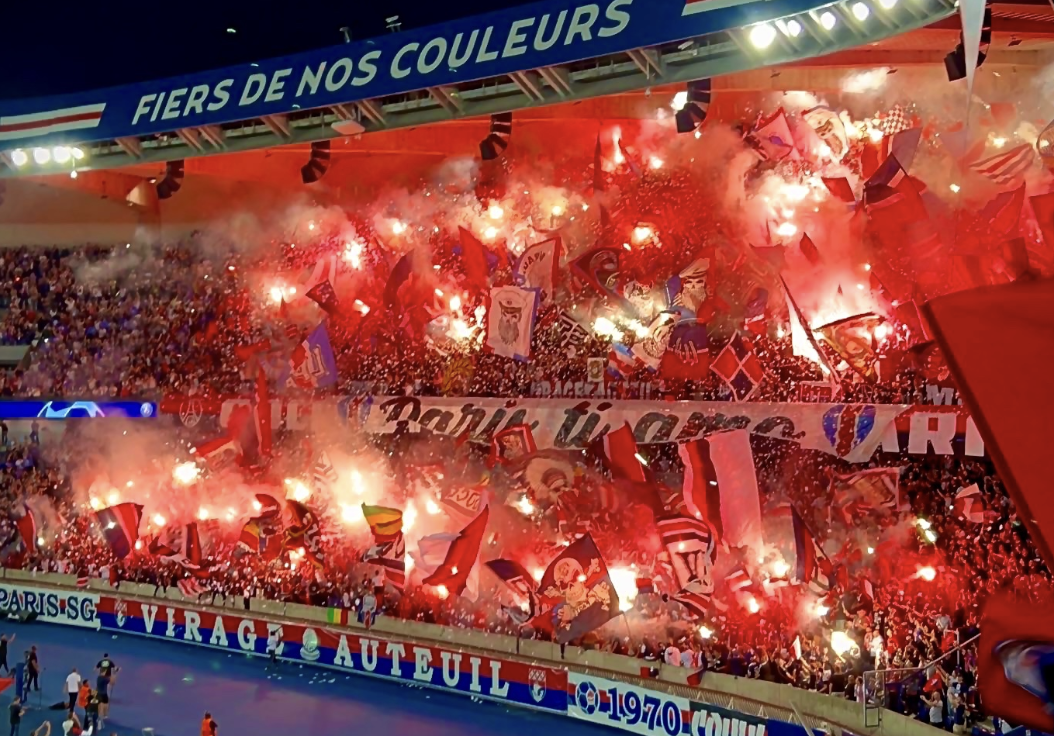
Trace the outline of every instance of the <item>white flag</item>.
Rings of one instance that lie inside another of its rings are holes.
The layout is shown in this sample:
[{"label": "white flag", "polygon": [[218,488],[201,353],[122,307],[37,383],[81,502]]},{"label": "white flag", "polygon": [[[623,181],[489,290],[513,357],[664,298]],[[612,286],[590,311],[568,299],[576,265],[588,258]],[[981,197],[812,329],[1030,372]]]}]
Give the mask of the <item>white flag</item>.
[{"label": "white flag", "polygon": [[676,314],[669,312],[664,312],[659,314],[649,327],[647,335],[633,346],[631,351],[634,356],[654,371],[658,371],[664,354],[668,345],[672,331],[679,318]]},{"label": "white flag", "polygon": [[511,286],[504,286],[491,289],[489,297],[486,323],[487,329],[485,346],[494,354],[523,361],[529,360],[531,340],[534,325],[538,291]]},{"label": "white flag", "polygon": [[531,289],[539,289],[539,303],[545,304],[553,301],[560,263],[562,248],[561,240],[557,237],[528,246],[515,264],[514,275],[518,284]]}]

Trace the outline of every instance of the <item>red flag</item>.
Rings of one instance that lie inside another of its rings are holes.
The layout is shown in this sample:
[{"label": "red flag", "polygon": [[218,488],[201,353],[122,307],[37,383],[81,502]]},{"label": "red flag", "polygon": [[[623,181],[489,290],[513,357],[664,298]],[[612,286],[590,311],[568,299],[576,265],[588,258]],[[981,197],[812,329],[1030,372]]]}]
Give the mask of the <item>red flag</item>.
[{"label": "red flag", "polygon": [[602,166],[602,152],[600,136],[598,131],[594,154],[594,162],[593,183],[594,195],[601,192],[605,191],[606,188],[604,178],[604,174]]},{"label": "red flag", "polygon": [[445,560],[434,573],[422,581],[424,585],[445,586],[451,594],[461,595],[465,589],[470,572],[477,561],[489,518],[489,506],[486,506],[475,519],[467,525],[450,545]]},{"label": "red flag", "polygon": [[485,247],[473,234],[463,227],[459,227],[459,233],[461,249],[461,259],[467,282],[470,287],[477,291],[483,290],[489,284],[489,270],[487,262]]},{"label": "red flag", "polygon": [[138,538],[138,529],[142,517],[143,505],[131,503],[122,503],[96,511],[96,517],[104,538],[118,558],[123,558],[130,555]]},{"label": "red flag", "polygon": [[1034,268],[1042,262],[1049,262],[1054,259],[1054,192],[1041,195],[1030,197],[1030,203],[1034,215],[1041,231],[1044,248],[1038,250],[1033,253],[1032,264]]},{"label": "red flag", "polygon": [[268,456],[272,455],[272,415],[268,384],[264,370],[260,367],[257,374],[255,401],[253,415],[256,432],[259,443],[259,451],[261,455]]},{"label": "red flag", "polygon": [[1017,116],[1017,112],[1014,103],[1000,103],[992,102],[989,107],[989,111],[996,126],[1003,130],[1009,130],[1012,125],[1016,122]]},{"label": "red flag", "polygon": [[1048,685],[1052,678],[1054,642],[1051,637],[1054,626],[1054,600],[1049,589],[1042,592],[1041,600],[1034,603],[1023,602],[1008,591],[994,595],[988,599],[982,618],[978,668],[979,683],[987,711],[1016,724],[1048,733],[1054,730],[1054,719],[1049,708],[1052,698]]},{"label": "red flag", "polygon": [[822,178],[822,181],[833,196],[847,204],[856,204],[856,199],[855,194],[851,186],[845,177],[837,178]]},{"label": "red flag", "polygon": [[1016,237],[1019,232],[1019,224],[1025,196],[1025,185],[1023,184],[1013,191],[1001,193],[991,200],[982,210],[980,214],[982,219],[988,222],[990,232],[997,237]]},{"label": "red flag", "polygon": [[211,470],[219,470],[235,463],[241,454],[241,449],[237,441],[228,436],[224,436],[204,443],[195,447],[194,452],[197,457],[203,459]]},{"label": "red flag", "polygon": [[493,436],[491,444],[491,451],[488,460],[488,464],[491,468],[498,464],[507,465],[521,463],[537,453],[537,446],[530,426],[525,424],[510,426]]},{"label": "red flag", "polygon": [[293,549],[303,546],[305,558],[316,567],[320,569],[324,567],[325,557],[321,544],[321,534],[317,515],[303,503],[287,499],[286,505],[291,518],[290,526],[286,529],[284,545],[286,549]]},{"label": "red flag", "polygon": [[704,518],[716,528],[722,541],[732,546],[750,546],[756,551],[762,548],[762,520],[760,498],[755,466],[748,433],[744,430],[732,430],[715,434],[679,446],[679,455],[685,467],[683,486],[684,500],[688,510],[698,518]]},{"label": "red flag", "polygon": [[[332,283],[327,278],[314,285],[305,295],[317,304],[322,309],[330,315],[336,315],[340,313],[339,301]],[[282,304],[284,307],[284,300]]]},{"label": "red flag", "polygon": [[807,234],[803,234],[800,243],[800,250],[809,263],[813,265],[818,265],[821,260],[820,253],[812,240]]},{"label": "red flag", "polygon": [[[1050,384],[1051,367],[1054,363],[1054,279],[1038,281],[1018,281],[1013,284],[951,294],[929,302],[923,308],[963,398],[1006,487],[1049,568],[1054,565],[1054,506],[1048,500],[1050,438],[1048,418],[1054,414],[1054,391]],[[1033,387],[1028,391],[1007,391],[1008,384]]]},{"label": "red flag", "polygon": [[31,552],[35,550],[37,546],[37,527],[34,515],[28,504],[23,504],[23,515],[17,519],[17,526],[25,548],[27,551]]},{"label": "red flag", "polygon": [[625,422],[622,427],[609,432],[599,439],[597,448],[601,457],[610,471],[614,479],[622,479],[642,483],[650,482],[650,475],[640,456],[636,442],[629,424]]},{"label": "red flag", "polygon": [[257,518],[266,519],[274,518],[280,514],[281,510],[281,506],[276,498],[268,494],[255,494],[254,508],[258,513]]}]

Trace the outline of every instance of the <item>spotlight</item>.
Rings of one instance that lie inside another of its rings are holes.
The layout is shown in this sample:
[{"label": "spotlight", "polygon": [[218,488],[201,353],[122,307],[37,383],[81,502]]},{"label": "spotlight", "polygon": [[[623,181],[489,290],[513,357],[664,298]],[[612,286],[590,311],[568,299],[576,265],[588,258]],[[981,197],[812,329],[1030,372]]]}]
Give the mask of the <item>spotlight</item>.
[{"label": "spotlight", "polygon": [[752,27],[749,33],[749,38],[752,44],[758,49],[763,50],[769,47],[775,39],[776,35],[776,31],[774,27],[767,23],[762,23]]},{"label": "spotlight", "polygon": [[792,19],[786,22],[786,32],[792,37],[798,37],[802,31],[802,25],[796,20]]},{"label": "spotlight", "polygon": [[52,152],[53,158],[56,163],[63,164],[69,162],[72,155],[70,149],[65,146],[56,146]]},{"label": "spotlight", "polygon": [[78,177],[78,171],[74,170],[70,172],[70,178],[73,179],[77,179]]},{"label": "spotlight", "polygon": [[[960,41],[952,52],[945,57],[945,65],[948,78],[952,82],[960,80],[966,77],[966,63],[964,41],[960,32]],[[992,13],[990,5],[986,5],[983,22],[980,43],[976,68],[980,68],[984,62],[987,56],[992,37]]]},{"label": "spotlight", "polygon": [[311,144],[311,152],[309,160],[301,169],[301,177],[304,184],[309,184],[318,182],[325,174],[328,170],[331,156],[329,139],[321,141],[316,141]]},{"label": "spotlight", "polygon": [[686,104],[675,115],[677,133],[690,133],[695,131],[706,119],[712,96],[711,91],[712,87],[710,78],[700,79],[687,83]]},{"label": "spotlight", "polygon": [[826,11],[821,14],[819,21],[821,25],[825,30],[830,31],[835,27],[837,20],[835,15],[830,11]]},{"label": "spotlight", "polygon": [[491,116],[490,133],[480,144],[480,154],[483,161],[496,160],[505,150],[508,146],[512,128],[512,112],[495,114]]},{"label": "spotlight", "polygon": [[44,165],[50,162],[51,158],[51,153],[48,149],[42,148],[35,148],[33,151],[33,160],[39,165]]},{"label": "spotlight", "polygon": [[890,10],[896,6],[898,0],[878,0],[880,6],[885,10]]},{"label": "spotlight", "polygon": [[83,160],[85,156],[85,152],[81,148],[77,147],[72,147],[71,150],[72,155],[75,160]]},{"label": "spotlight", "polygon": [[156,190],[158,199],[167,199],[171,197],[181,189],[184,176],[184,159],[166,162],[166,168],[164,177],[156,184]]},{"label": "spotlight", "polygon": [[853,5],[851,9],[854,16],[858,21],[865,21],[868,17],[870,13],[870,8],[862,2],[858,2]]},{"label": "spotlight", "polygon": [[11,152],[10,157],[13,164],[17,167],[21,167],[28,163],[29,158],[26,152],[21,149],[16,149]]}]

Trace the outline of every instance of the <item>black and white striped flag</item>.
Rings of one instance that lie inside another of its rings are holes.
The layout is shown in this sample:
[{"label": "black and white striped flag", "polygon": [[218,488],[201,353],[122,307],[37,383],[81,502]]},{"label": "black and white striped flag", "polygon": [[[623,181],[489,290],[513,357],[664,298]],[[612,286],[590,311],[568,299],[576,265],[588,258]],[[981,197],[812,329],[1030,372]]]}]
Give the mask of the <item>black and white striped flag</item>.
[{"label": "black and white striped flag", "polygon": [[561,311],[559,316],[558,327],[560,338],[560,345],[562,348],[573,347],[579,347],[585,344],[591,337],[590,331],[579,323],[572,314],[566,311]]}]

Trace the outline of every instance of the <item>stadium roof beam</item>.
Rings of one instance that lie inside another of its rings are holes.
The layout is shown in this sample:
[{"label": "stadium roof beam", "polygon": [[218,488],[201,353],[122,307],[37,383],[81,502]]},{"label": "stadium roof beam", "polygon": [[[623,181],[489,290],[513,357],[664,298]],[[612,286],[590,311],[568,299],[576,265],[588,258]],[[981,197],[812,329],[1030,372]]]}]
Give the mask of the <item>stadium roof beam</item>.
[{"label": "stadium roof beam", "polygon": [[452,87],[432,87],[427,90],[433,98],[448,112],[452,115],[456,115],[462,111],[462,104],[457,98],[457,89]]},{"label": "stadium roof beam", "polygon": [[567,70],[563,67],[555,67],[542,67],[537,70],[542,77],[557,93],[562,99],[574,95],[575,91],[574,87]]},{"label": "stadium roof beam", "polygon": [[642,73],[649,79],[663,76],[663,69],[661,60],[657,53],[651,49],[636,49],[628,51],[628,55],[634,62]]},{"label": "stadium roof beam", "polygon": [[361,116],[371,121],[379,128],[383,128],[387,126],[387,122],[382,109],[375,104],[373,100],[361,100],[355,104]]},{"label": "stadium roof beam", "polygon": [[211,145],[217,149],[222,149],[226,148],[225,133],[221,127],[213,125],[205,126],[198,129],[202,137],[206,139]]},{"label": "stadium roof beam", "polygon": [[139,138],[126,137],[116,139],[116,144],[121,148],[130,159],[141,159],[143,156],[143,147],[142,142]]},{"label": "stadium roof beam", "polygon": [[200,133],[196,129],[190,128],[185,128],[176,131],[176,133],[182,141],[199,153],[205,150]]},{"label": "stadium roof beam", "polygon": [[526,71],[516,72],[509,75],[512,80],[522,92],[536,102],[541,102],[545,101],[546,97],[545,91],[539,83],[533,72]]},{"label": "stadium roof beam", "polygon": [[[644,90],[658,83],[674,85],[706,77],[716,77],[766,67],[798,65],[816,57],[840,58],[847,52],[874,64],[891,65],[928,62],[932,54],[903,49],[874,49],[869,47],[896,34],[903,34],[951,18],[956,12],[956,0],[903,0],[890,9],[870,0],[837,0],[770,22],[780,30],[767,48],[760,48],[750,40],[749,27],[711,33],[676,41],[592,57],[583,60],[364,99],[354,100],[354,90],[348,87],[348,101],[336,101],[314,109],[293,109],[283,113],[237,119],[209,128],[194,128],[212,145],[197,148],[174,128],[170,131],[80,145],[87,151],[91,168],[97,169],[191,158],[221,150],[232,153],[337,138],[346,136],[333,126],[355,117],[365,133],[423,125]],[[0,177],[61,173],[56,166],[27,166],[19,168],[0,166]],[[850,22],[854,4],[865,1],[871,10],[866,22]],[[1008,63],[1035,64],[1036,55],[1026,50],[1007,54]],[[838,21],[829,29],[819,19],[828,10]],[[952,23],[943,31],[950,40],[959,36]],[[797,33],[787,32],[792,19]]]},{"label": "stadium roof beam", "polygon": [[292,131],[290,125],[289,117],[285,114],[265,115],[261,119],[265,126],[273,133],[280,138],[287,139],[292,138]]}]

